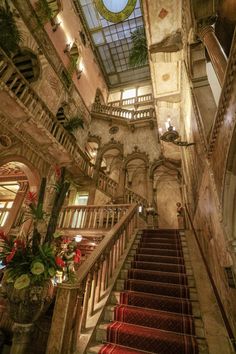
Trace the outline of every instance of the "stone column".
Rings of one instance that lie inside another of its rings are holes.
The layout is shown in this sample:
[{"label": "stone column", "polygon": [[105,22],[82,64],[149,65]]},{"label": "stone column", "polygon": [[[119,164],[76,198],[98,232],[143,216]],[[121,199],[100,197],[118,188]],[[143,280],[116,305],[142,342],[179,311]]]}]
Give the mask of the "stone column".
[{"label": "stone column", "polygon": [[29,346],[34,325],[32,324],[24,324],[14,323],[13,328],[13,340],[11,348],[10,354],[24,354],[29,353]]},{"label": "stone column", "polygon": [[124,202],[125,184],[126,172],[125,168],[121,168],[120,171],[118,187],[116,193],[116,198],[115,196],[116,203],[121,204]]},{"label": "stone column", "polygon": [[102,157],[100,152],[98,149],[98,152],[95,165],[94,167],[93,180],[93,181],[90,187],[88,201],[88,205],[93,205],[94,203],[97,186],[99,176],[99,172],[101,165],[102,161]]},{"label": "stone column", "polygon": [[226,73],[227,59],[227,58],[215,34],[215,31],[213,26],[212,26],[214,22],[214,18],[208,18],[198,22],[198,33],[207,50],[216,74],[218,78],[220,85],[223,86],[225,71]]}]

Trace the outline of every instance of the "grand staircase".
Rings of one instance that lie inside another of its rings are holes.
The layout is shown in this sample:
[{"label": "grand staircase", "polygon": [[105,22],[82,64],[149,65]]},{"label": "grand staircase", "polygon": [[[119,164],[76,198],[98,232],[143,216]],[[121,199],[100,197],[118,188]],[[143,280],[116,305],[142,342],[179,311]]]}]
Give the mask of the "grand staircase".
[{"label": "grand staircase", "polygon": [[106,307],[102,323],[97,327],[96,336],[96,342],[85,353],[90,354],[137,354],[145,353],[168,354],[207,354],[208,351],[203,328],[193,274],[184,235],[176,230],[162,230],[145,230],[138,236],[117,282],[116,287],[111,296],[109,305]]}]

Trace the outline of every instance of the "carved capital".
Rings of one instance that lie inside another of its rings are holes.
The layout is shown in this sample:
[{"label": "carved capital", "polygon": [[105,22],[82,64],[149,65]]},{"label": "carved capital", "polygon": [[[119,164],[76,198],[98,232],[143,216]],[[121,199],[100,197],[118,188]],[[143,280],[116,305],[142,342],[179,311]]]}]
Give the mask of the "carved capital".
[{"label": "carved capital", "polygon": [[216,21],[217,17],[218,16],[211,16],[209,17],[203,18],[198,21],[197,22],[197,32],[201,39],[204,39],[204,36],[207,34],[205,33],[214,32],[214,30],[213,26]]}]

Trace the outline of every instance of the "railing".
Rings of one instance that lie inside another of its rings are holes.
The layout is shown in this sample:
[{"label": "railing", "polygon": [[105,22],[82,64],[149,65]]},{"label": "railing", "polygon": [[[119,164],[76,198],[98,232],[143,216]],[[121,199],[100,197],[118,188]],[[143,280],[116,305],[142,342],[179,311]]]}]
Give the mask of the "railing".
[{"label": "railing", "polygon": [[115,107],[131,105],[146,103],[151,102],[153,99],[153,95],[151,94],[146,94],[144,95],[143,95],[126,99],[119,100],[115,101],[108,102],[107,105],[110,106]]},{"label": "railing", "polygon": [[88,335],[96,325],[98,321],[104,306],[110,294],[119,270],[121,257],[128,252],[136,225],[137,221],[137,205],[132,205],[122,217],[118,223],[110,230],[88,259],[80,266],[75,284],[62,284],[58,286],[56,299],[51,328],[48,341],[47,354],[55,353],[55,354],[75,352],[85,353],[84,350],[78,349],[80,333]]},{"label": "railing", "polygon": [[187,216],[189,220],[194,235],[204,264],[215,296],[221,313],[224,324],[230,340],[234,349],[235,352],[236,350],[236,339],[232,328],[226,312],[216,285],[212,275],[208,264],[209,264],[205,256],[200,242],[195,228],[189,211],[187,206],[185,203],[185,208]]},{"label": "railing", "polygon": [[145,110],[141,110],[137,111],[124,109],[119,107],[115,107],[103,105],[96,103],[94,103],[92,107],[92,113],[99,113],[105,115],[126,119],[133,120],[148,119],[155,118],[155,112],[154,108],[150,108]]},{"label": "railing", "polygon": [[134,204],[134,203],[138,204],[139,208],[138,207],[139,215],[142,216],[144,218],[146,218],[146,209],[148,205],[148,204],[147,200],[138,194],[134,192],[126,187],[125,189],[124,198],[124,202],[128,204]]},{"label": "railing", "polygon": [[8,90],[12,96],[14,96],[17,101],[27,109],[32,120],[38,125],[40,125],[45,129],[48,136],[53,136],[56,141],[74,158],[79,167],[83,172],[85,174],[92,177],[93,171],[93,167],[89,160],[76,143],[74,137],[70,135],[56,119],[46,105],[32,88],[28,82],[18,70],[10,59],[6,56],[2,50],[0,50],[0,82],[2,89]]},{"label": "railing", "polygon": [[112,197],[115,197],[118,186],[118,183],[116,182],[112,179],[102,173],[99,173],[98,179],[97,186],[99,189]]},{"label": "railing", "polygon": [[117,223],[127,211],[130,206],[131,205],[125,204],[120,205],[116,204],[117,205],[107,205],[97,206],[93,205],[89,206],[70,206],[63,209],[60,215],[58,226],[59,229],[71,229],[69,230],[78,229],[109,229],[113,227]]}]

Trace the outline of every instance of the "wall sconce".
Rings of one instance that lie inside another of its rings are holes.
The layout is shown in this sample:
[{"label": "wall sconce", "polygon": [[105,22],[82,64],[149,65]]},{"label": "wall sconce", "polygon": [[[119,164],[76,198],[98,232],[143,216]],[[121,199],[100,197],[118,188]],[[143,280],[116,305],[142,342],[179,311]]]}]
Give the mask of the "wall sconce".
[{"label": "wall sconce", "polygon": [[71,47],[71,43],[67,43],[65,49],[64,48],[64,53],[66,53],[70,52]]},{"label": "wall sconce", "polygon": [[82,68],[81,70],[78,70],[77,73],[77,79],[79,80],[81,77],[83,72]]},{"label": "wall sconce", "polygon": [[174,125],[173,127],[169,118],[165,124],[166,126],[166,131],[162,134],[162,128],[159,128],[159,133],[161,134],[160,139],[166,142],[169,142],[174,144],[178,146],[183,146],[187,147],[191,145],[195,145],[195,143],[189,143],[185,141],[181,141],[180,138],[179,133],[176,131]]},{"label": "wall sconce", "polygon": [[55,32],[56,32],[59,26],[61,25],[61,21],[59,22],[54,22],[52,26],[52,31]]}]

